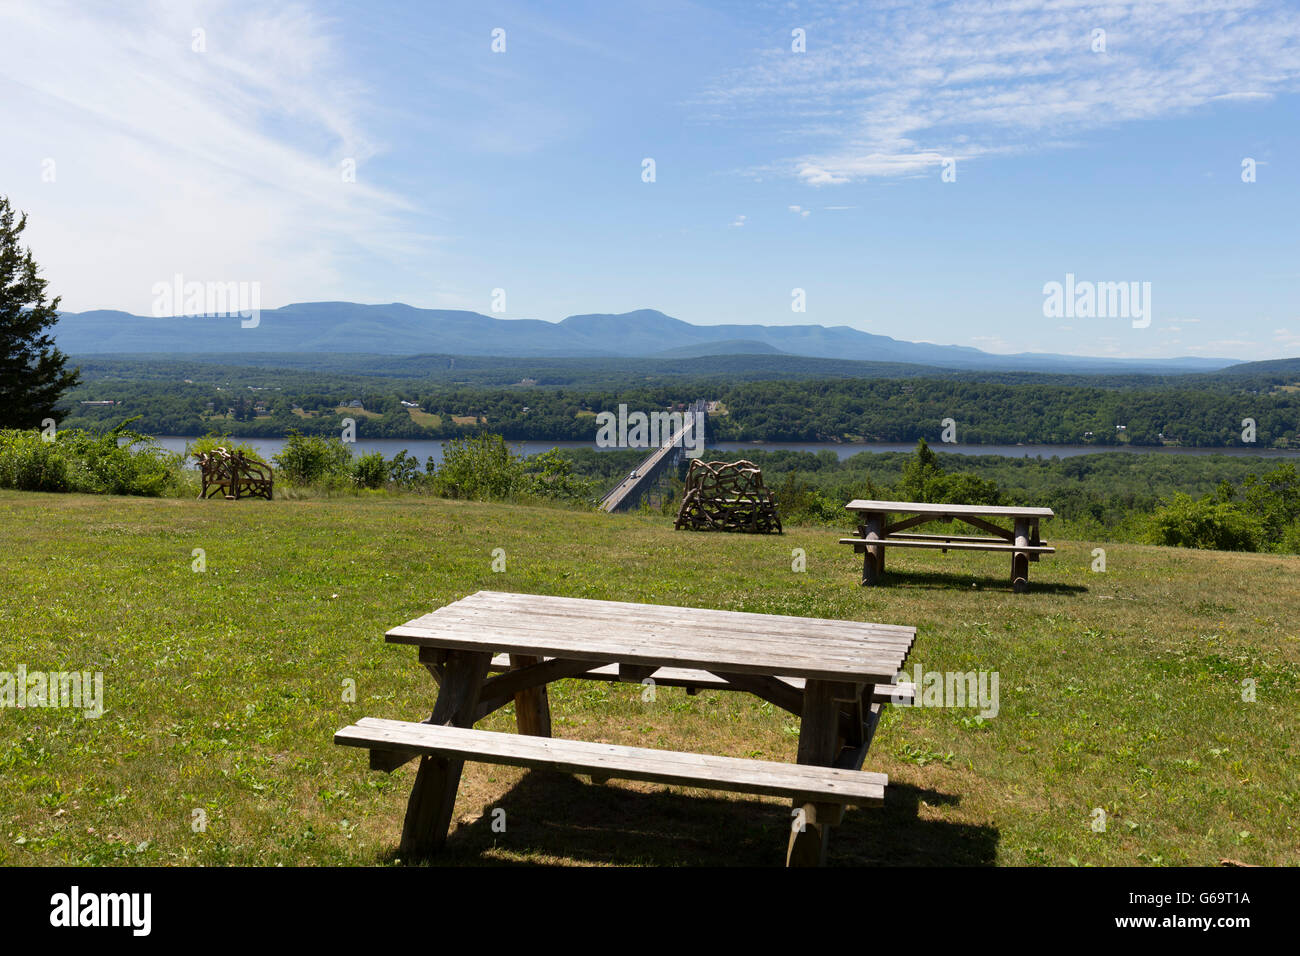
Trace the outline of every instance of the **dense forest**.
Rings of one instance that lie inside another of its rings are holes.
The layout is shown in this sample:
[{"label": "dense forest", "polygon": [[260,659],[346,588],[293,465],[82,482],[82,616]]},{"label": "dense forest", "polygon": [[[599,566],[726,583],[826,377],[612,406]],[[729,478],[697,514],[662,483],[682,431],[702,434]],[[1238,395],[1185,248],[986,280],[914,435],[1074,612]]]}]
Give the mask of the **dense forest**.
[{"label": "dense forest", "polygon": [[[251,437],[282,437],[292,430],[318,435],[339,434],[347,417],[355,420],[358,438],[438,439],[493,432],[512,440],[592,440],[596,431],[595,414],[625,404],[632,410],[651,411],[676,407],[700,397],[721,403],[710,419],[711,434],[718,440],[833,442],[941,440],[945,419],[952,419],[958,443],[1251,447],[1246,420],[1254,421],[1254,448],[1300,447],[1300,370],[1292,363],[1255,363],[1277,369],[1235,374],[1112,377],[1062,376],[1005,376],[1009,381],[974,381],[967,375],[897,378],[836,378],[749,381],[723,375],[675,380],[652,376],[644,383],[628,376],[611,385],[549,386],[527,376],[508,386],[431,381],[424,377],[187,363],[114,360],[82,364],[84,383],[71,393],[62,427],[102,428],[138,414],[140,430],[157,435],[196,436],[216,432]],[[501,360],[483,360],[497,377]]]}]

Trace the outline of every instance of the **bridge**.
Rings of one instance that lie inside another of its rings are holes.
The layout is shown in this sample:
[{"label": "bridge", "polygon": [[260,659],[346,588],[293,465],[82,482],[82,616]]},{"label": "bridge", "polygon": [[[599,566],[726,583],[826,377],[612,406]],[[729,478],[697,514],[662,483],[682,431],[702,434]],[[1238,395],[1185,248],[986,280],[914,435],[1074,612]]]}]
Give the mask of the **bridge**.
[{"label": "bridge", "polygon": [[685,411],[683,427],[675,432],[649,454],[634,470],[615,485],[600,502],[601,509],[607,512],[625,511],[637,506],[648,490],[654,486],[665,470],[678,464],[686,453],[686,441],[697,421],[704,422],[706,404],[703,399],[698,399]]}]

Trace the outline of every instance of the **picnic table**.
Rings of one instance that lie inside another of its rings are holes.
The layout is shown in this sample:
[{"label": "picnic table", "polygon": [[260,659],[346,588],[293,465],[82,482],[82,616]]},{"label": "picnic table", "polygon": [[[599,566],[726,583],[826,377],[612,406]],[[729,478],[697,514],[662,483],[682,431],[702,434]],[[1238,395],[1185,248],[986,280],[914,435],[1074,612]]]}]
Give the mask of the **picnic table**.
[{"label": "picnic table", "polygon": [[[1028,564],[1056,550],[1040,539],[1039,522],[1054,517],[1051,508],[994,506],[869,500],[852,500],[845,508],[858,516],[858,536],[840,539],[840,544],[853,544],[855,552],[864,554],[862,586],[875,585],[884,571],[886,547],[938,548],[942,550],[976,550],[1009,552],[1011,556],[1011,582],[1016,593],[1028,590]],[[984,536],[920,533],[912,531],[916,526],[935,521],[950,523],[954,518],[988,533]],[[994,523],[994,519],[1011,523],[1010,528]]]},{"label": "picnic table", "polygon": [[[388,642],[412,645],[440,688],[431,715],[423,723],[365,717],[335,734],[335,744],[369,749],[371,769],[390,772],[414,758],[420,761],[403,824],[400,852],[406,860],[430,857],[444,846],[465,760],[590,774],[597,783],[616,778],[785,797],[793,801],[787,865],[821,865],[832,827],[840,822],[845,806],[882,804],[887,776],[861,770],[884,705],[912,697],[912,685],[894,685],[916,636],[912,627],[610,601],[480,591],[387,632]],[[796,764],[552,738],[546,685],[564,678],[627,682],[748,692],[801,718]],[[473,729],[476,722],[513,701],[518,734]]]}]

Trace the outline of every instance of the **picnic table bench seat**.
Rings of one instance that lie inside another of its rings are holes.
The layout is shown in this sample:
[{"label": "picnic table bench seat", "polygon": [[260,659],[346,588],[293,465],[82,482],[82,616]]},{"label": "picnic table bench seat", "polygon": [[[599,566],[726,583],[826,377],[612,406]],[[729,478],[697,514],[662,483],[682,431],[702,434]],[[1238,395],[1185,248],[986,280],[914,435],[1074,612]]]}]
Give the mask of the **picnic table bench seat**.
[{"label": "picnic table bench seat", "polygon": [[336,744],[390,752],[408,759],[424,754],[470,761],[591,774],[601,779],[628,779],[715,790],[752,793],[853,806],[882,804],[888,779],[885,774],[844,769],[644,748],[364,717],[354,725],[339,730],[333,738]]}]

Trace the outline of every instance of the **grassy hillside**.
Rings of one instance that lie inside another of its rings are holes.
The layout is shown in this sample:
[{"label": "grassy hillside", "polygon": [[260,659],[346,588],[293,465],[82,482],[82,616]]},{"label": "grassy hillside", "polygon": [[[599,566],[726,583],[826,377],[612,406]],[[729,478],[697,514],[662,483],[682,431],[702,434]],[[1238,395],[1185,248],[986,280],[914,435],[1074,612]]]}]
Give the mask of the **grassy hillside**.
[{"label": "grassy hillside", "polygon": [[[831,846],[833,864],[1215,864],[1223,856],[1266,865],[1297,862],[1296,813],[1299,558],[1107,545],[1107,572],[1092,573],[1092,542],[1066,542],[1031,570],[1031,594],[1011,594],[1004,557],[986,554],[890,554],[891,584],[875,591],[857,587],[858,561],[830,529],[796,529],[779,538],[675,533],[667,519],[399,497],[228,503],[0,492],[0,670],[96,670],[104,673],[106,714],[95,720],[67,710],[0,710],[0,864],[380,864],[393,862],[412,766],[389,777],[368,771],[364,754],[332,746],[332,732],[362,715],[420,719],[432,706],[434,684],[409,649],[384,644],[385,629],[481,588],[910,624],[920,629],[912,660],[928,669],[998,671],[1001,713],[980,724],[974,710],[892,709],[866,765],[892,778],[885,808],[850,811]],[[596,788],[583,779],[469,764],[446,860],[454,863],[781,864],[790,811],[779,801],[622,782]],[[793,760],[798,722],[752,697],[661,688],[656,703],[642,703],[638,686],[566,682],[551,689],[557,735]],[[491,809],[506,809],[507,832],[491,832]],[[506,549],[507,571],[492,573],[492,549]],[[794,548],[806,549],[807,572],[790,570]],[[1241,682],[1256,680],[1258,701],[1242,702]],[[1105,833],[1089,826],[1098,806],[1109,816]],[[485,722],[489,729],[512,729],[506,711]],[[193,571],[194,549],[205,550],[206,572]],[[343,701],[346,680],[356,681],[356,703]],[[192,828],[196,808],[207,814],[206,831]]]}]

